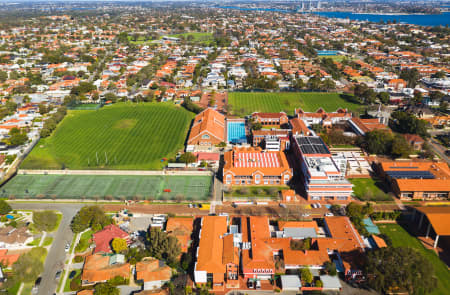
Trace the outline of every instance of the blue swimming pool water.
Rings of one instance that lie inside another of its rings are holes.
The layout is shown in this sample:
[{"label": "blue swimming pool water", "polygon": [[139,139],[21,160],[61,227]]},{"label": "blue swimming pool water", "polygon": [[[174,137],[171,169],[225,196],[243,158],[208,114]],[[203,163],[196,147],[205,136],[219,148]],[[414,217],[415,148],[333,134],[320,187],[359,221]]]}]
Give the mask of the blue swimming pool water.
[{"label": "blue swimming pool water", "polygon": [[246,143],[247,141],[245,129],[245,123],[243,122],[227,122],[227,138],[228,142],[235,143]]},{"label": "blue swimming pool water", "polygon": [[338,51],[334,50],[317,50],[317,54],[320,56],[333,56],[338,54]]}]

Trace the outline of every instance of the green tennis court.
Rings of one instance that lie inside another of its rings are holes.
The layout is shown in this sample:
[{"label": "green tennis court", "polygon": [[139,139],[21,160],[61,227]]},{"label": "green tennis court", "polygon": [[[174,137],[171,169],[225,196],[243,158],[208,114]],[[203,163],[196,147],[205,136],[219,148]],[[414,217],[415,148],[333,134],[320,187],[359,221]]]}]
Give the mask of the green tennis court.
[{"label": "green tennis court", "polygon": [[0,197],[7,198],[11,197],[20,198],[61,198],[65,199],[82,198],[117,199],[125,198],[130,199],[134,198],[143,199],[166,200],[176,199],[179,200],[207,200],[211,194],[211,188],[212,176],[136,176],[132,175],[128,176],[122,175],[17,175],[2,187],[0,189]]}]

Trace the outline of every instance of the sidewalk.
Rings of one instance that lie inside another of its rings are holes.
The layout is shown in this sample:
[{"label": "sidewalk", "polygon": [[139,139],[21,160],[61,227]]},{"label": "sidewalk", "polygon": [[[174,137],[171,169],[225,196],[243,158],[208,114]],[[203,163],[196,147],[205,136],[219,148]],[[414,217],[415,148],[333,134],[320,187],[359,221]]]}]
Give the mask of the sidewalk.
[{"label": "sidewalk", "polygon": [[75,249],[77,244],[79,243],[81,236],[84,232],[85,231],[82,232],[77,234],[77,235],[74,242],[74,246],[71,251],[69,257],[69,261],[66,265],[64,275],[63,280],[61,284],[60,290],[57,290],[58,295],[59,294],[63,294],[64,288],[65,285],[69,275],[71,268],[73,259],[75,255]]}]

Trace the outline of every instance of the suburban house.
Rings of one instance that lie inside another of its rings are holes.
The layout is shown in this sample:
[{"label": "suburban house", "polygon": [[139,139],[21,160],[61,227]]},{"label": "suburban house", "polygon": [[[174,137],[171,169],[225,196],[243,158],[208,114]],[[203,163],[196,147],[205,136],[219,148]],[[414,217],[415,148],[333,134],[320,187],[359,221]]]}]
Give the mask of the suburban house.
[{"label": "suburban house", "polygon": [[160,288],[169,281],[172,275],[172,271],[170,267],[166,265],[161,261],[157,259],[151,257],[147,257],[136,263],[136,281],[144,283],[143,290],[151,290]]},{"label": "suburban house", "polygon": [[390,184],[395,194],[402,200],[421,200],[425,201],[432,200],[448,200],[450,196],[450,171],[447,164],[443,162],[437,162],[429,161],[425,162],[413,161],[395,161],[391,162],[380,162],[380,173]]},{"label": "suburban house", "polygon": [[229,185],[284,185],[288,184],[293,175],[293,171],[289,166],[287,159],[283,151],[262,151],[262,149],[258,147],[254,148],[242,148],[234,147],[232,150],[225,153],[224,158],[225,163],[223,169],[224,184]]},{"label": "suburban house", "polygon": [[33,240],[33,236],[28,232],[28,228],[24,226],[19,228],[15,228],[9,225],[4,227],[0,228],[0,248],[12,248],[21,247],[25,246]]},{"label": "suburban house", "polygon": [[110,246],[113,239],[118,238],[125,239],[130,244],[130,236],[124,231],[115,225],[111,224],[104,227],[104,229],[98,232],[93,234],[93,240],[95,244],[95,248],[93,253],[111,253],[112,251],[111,246]]},{"label": "suburban house", "polygon": [[130,264],[126,263],[125,256],[121,254],[116,254],[112,255],[108,254],[101,254],[97,253],[86,257],[82,272],[81,278],[83,286],[87,285],[91,285],[102,282],[105,282],[118,276],[129,280],[130,274]]},{"label": "suburban house", "polygon": [[423,138],[416,134],[406,134],[402,135],[404,136],[406,140],[411,146],[414,150],[422,150],[422,149],[424,142]]},{"label": "suburban house", "polygon": [[179,217],[175,218],[171,217],[167,219],[166,228],[166,232],[170,235],[175,236],[178,240],[181,246],[181,252],[187,253],[191,240],[191,236],[193,229],[193,221],[194,221],[192,217]]},{"label": "suburban house", "polygon": [[202,112],[197,115],[194,119],[189,135],[187,142],[187,150],[190,151],[207,151],[212,149],[216,145],[220,143],[225,141],[225,116],[214,110],[215,109],[208,108]]}]

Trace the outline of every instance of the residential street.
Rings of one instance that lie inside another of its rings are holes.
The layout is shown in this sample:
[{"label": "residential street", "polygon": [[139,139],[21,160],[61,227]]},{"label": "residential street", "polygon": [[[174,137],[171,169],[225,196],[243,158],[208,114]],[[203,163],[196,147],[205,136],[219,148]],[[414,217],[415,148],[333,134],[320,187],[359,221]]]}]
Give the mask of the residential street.
[{"label": "residential street", "polygon": [[429,142],[431,147],[435,153],[436,152],[445,162],[446,160],[447,164],[450,164],[450,159],[445,154],[445,150],[447,150],[434,139],[432,137]]},{"label": "residential street", "polygon": [[63,215],[60,225],[57,231],[54,235],[54,240],[46,259],[44,267],[44,271],[41,276],[42,280],[37,294],[42,295],[49,295],[56,292],[57,282],[55,279],[56,272],[63,269],[66,258],[66,253],[64,249],[66,243],[71,243],[73,237],[73,233],[70,229],[70,223],[73,217],[82,206],[82,204],[52,203],[17,203],[11,202],[10,204],[13,209],[34,210],[59,210]]}]

